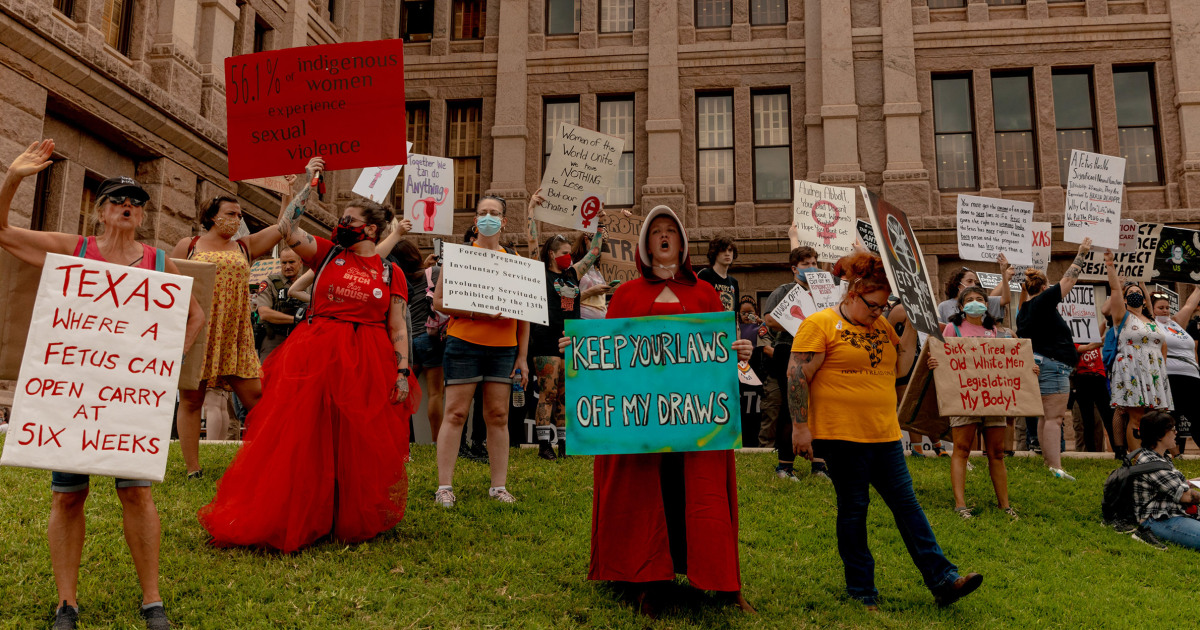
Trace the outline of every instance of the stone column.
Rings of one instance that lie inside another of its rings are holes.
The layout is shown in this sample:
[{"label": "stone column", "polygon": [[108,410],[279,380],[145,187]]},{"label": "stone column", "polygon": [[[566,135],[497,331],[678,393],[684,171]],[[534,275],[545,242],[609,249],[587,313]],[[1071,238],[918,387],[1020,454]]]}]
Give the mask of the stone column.
[{"label": "stone column", "polygon": [[143,225],[138,232],[138,239],[156,246],[170,249],[179,239],[193,235],[197,213],[197,175],[169,158],[159,158],[138,163],[135,177],[150,194],[149,212]]},{"label": "stone column", "polygon": [[201,69],[196,59],[195,36],[196,32],[197,0],[161,0],[158,4],[158,18],[150,53],[147,58],[151,71],[151,80],[184,103],[199,103],[201,96]]},{"label": "stone column", "polygon": [[656,205],[666,204],[682,215],[686,225],[698,225],[698,213],[690,206],[686,213],[681,212],[686,202],[685,190],[681,176],[681,142],[680,95],[678,64],[679,34],[679,3],[675,0],[650,0],[648,31],[655,34],[648,42],[648,85],[647,98],[648,108],[646,124],[648,156],[648,170],[646,182],[642,189],[642,212],[647,212]]},{"label": "stone column", "polygon": [[584,49],[596,48],[598,44],[599,20],[599,4],[598,0],[578,0],[581,12],[580,20],[579,43],[579,48]]},{"label": "stone column", "polygon": [[1193,2],[1173,2],[1171,6],[1172,34],[1177,106],[1178,110],[1183,158],[1183,194],[1185,207],[1195,207],[1200,201],[1200,67],[1197,63],[1200,59],[1200,4]]},{"label": "stone column", "polygon": [[805,41],[809,43],[805,48],[805,101],[803,123],[805,128],[807,152],[807,171],[803,178],[808,181],[818,181],[826,163],[824,148],[824,131],[820,112],[822,105],[822,57],[822,48],[819,44],[822,40],[822,23],[821,0],[806,0],[805,9]]},{"label": "stone column", "polygon": [[1040,66],[1033,69],[1033,91],[1035,99],[1033,113],[1036,117],[1036,146],[1041,147],[1039,154],[1039,168],[1041,175],[1040,212],[1058,213],[1063,212],[1065,205],[1065,182],[1061,181],[1058,160],[1058,150],[1055,113],[1053,101],[1053,80],[1051,66]]},{"label": "stone column", "polygon": [[967,11],[967,16],[968,22],[985,22],[989,20],[989,8],[987,4],[987,0],[968,0]]},{"label": "stone column", "polygon": [[750,18],[749,3],[745,0],[735,0],[732,2],[731,31],[731,40],[738,42],[747,42],[751,40]]},{"label": "stone column", "polygon": [[820,182],[841,185],[858,185],[866,180],[860,166],[857,139],[858,108],[855,95],[853,49],[850,5],[842,0],[821,0],[821,38],[818,44],[821,50],[821,103],[820,112],[824,129],[824,166]]},{"label": "stone column", "polygon": [[919,120],[922,109],[918,93],[911,5],[910,0],[882,0],[881,11],[883,58],[884,108],[887,160],[883,178],[882,196],[911,214],[923,214],[930,211],[931,190],[928,171],[922,161]]},{"label": "stone column", "polygon": [[526,100],[528,91],[527,68],[528,28],[530,20],[528,2],[499,2],[499,32],[497,58],[495,109],[495,122],[490,131],[492,139],[492,160],[490,188],[485,192],[503,197],[510,202],[508,219],[509,231],[523,233],[526,227],[525,212],[525,201],[528,197],[525,168],[528,145],[528,137]]},{"label": "stone column", "polygon": [[978,178],[977,183],[981,196],[1002,198],[1002,192],[999,187],[995,138],[994,110],[990,69],[976,69],[972,75],[976,140],[978,150],[977,163]]},{"label": "stone column", "polygon": [[313,10],[309,0],[292,0],[288,11],[284,18],[283,26],[278,31],[277,49],[303,46],[307,45],[308,24],[309,14]]},{"label": "stone column", "polygon": [[226,58],[233,54],[235,29],[240,12],[234,0],[200,0],[200,39],[197,52],[197,60],[200,65],[201,79],[200,112],[202,116],[218,124],[224,123],[226,117],[225,74],[224,67]]}]

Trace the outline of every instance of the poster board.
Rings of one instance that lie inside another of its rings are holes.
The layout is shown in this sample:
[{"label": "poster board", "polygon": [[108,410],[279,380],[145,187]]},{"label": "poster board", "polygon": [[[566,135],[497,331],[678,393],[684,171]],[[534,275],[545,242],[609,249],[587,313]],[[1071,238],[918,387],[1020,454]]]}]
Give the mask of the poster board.
[{"label": "poster board", "polygon": [[[1138,245],[1136,251],[1114,252],[1114,260],[1118,275],[1130,281],[1148,282],[1152,280],[1156,249],[1164,226],[1158,223],[1138,223]],[[1084,264],[1079,280],[1083,282],[1097,282],[1107,284],[1108,280],[1104,259],[1104,248],[1093,246],[1085,257]]]},{"label": "poster board", "polygon": [[532,218],[570,229],[595,232],[598,226],[598,216],[609,189],[615,181],[617,166],[625,144],[622,139],[566,123],[561,123],[551,140],[551,150],[540,185],[544,202],[533,209]]},{"label": "poster board", "polygon": [[216,276],[216,265],[212,263],[181,259],[172,259],[182,275],[192,278],[192,296],[196,299],[205,315],[205,322],[191,348],[186,351],[179,380],[179,390],[193,390],[198,389],[206,358],[208,336]]},{"label": "poster board", "polygon": [[587,455],[722,450],[742,448],[740,393],[736,353],[733,348],[734,313],[723,312],[599,320],[566,320],[564,333],[574,340],[565,354],[565,401],[568,437],[572,453]]},{"label": "poster board", "polygon": [[286,178],[282,176],[273,176],[271,177],[254,178],[243,180],[243,183],[249,184],[275,192],[282,195],[286,195],[291,193],[291,187],[288,183]]},{"label": "poster board", "polygon": [[544,263],[504,252],[446,242],[443,245],[443,274],[441,279],[444,303],[447,308],[485,314],[501,314],[507,317],[548,326],[546,275]]},{"label": "poster board", "polygon": [[794,337],[802,321],[818,311],[811,294],[800,285],[796,284],[771,312],[771,316],[790,334]]},{"label": "poster board", "polygon": [[869,222],[861,219],[856,220],[856,226],[859,238],[867,249],[873,253],[879,253],[877,242],[873,228]]},{"label": "poster board", "polygon": [[937,312],[927,268],[918,241],[912,231],[905,213],[868,191],[863,186],[862,191],[873,228],[879,241],[880,254],[894,294],[898,295],[910,319],[917,330],[937,339],[942,340],[942,330],[938,323]]},{"label": "poster board", "polygon": [[[377,203],[390,203],[389,195],[395,181],[402,171],[403,165],[391,165],[389,166],[377,166],[363,169],[352,188],[352,192]],[[406,141],[406,156],[411,152],[412,143]]]},{"label": "poster board", "polygon": [[453,221],[454,215],[455,184],[453,159],[426,155],[411,154],[407,165],[404,170],[403,216],[412,222],[412,233],[452,235],[454,231]]},{"label": "poster board", "polygon": [[1033,370],[1035,364],[1030,342],[1026,339],[997,339],[973,337],[947,337],[942,343],[930,341],[930,352],[938,358],[939,366],[932,371],[936,388],[939,413],[944,416],[1039,416],[1044,415],[1038,382]]},{"label": "poster board", "polygon": [[636,257],[639,233],[645,218],[638,216],[626,216],[619,212],[608,213],[604,240],[602,244],[602,253],[598,266],[603,277],[607,282],[617,281],[624,282],[641,276]]},{"label": "poster board", "polygon": [[898,419],[902,428],[907,431],[912,431],[930,437],[935,440],[948,440],[952,436],[948,417],[941,416],[938,410],[937,396],[932,373],[927,366],[930,347],[927,343],[922,345],[917,357],[913,372],[901,398],[898,409]]},{"label": "poster board", "polygon": [[1174,282],[1195,283],[1200,282],[1200,232],[1171,226],[1163,226],[1156,249],[1154,264],[1151,273],[1153,280],[1160,282]]},{"label": "poster board", "polygon": [[[975,273],[979,281],[979,285],[989,292],[1001,283],[1003,279],[1003,275],[998,273],[980,272],[976,271]],[[1010,281],[1009,286],[1009,291],[1019,292],[1022,286],[1015,275]]]},{"label": "poster board", "polygon": [[965,195],[957,195],[957,234],[959,257],[965,260],[994,262],[1003,253],[1012,264],[1033,265],[1031,229],[1034,204],[1029,202]]},{"label": "poster board", "polygon": [[1059,313],[1071,329],[1073,341],[1079,344],[1084,344],[1103,341],[1097,323],[1097,308],[1095,291],[1094,286],[1076,283],[1068,294],[1063,296],[1062,300],[1057,307]]},{"label": "poster board", "polygon": [[842,299],[846,285],[836,283],[833,275],[828,272],[805,272],[805,281],[809,286],[809,294],[815,307],[812,312],[806,313],[810,315],[824,309],[836,306]]},{"label": "poster board", "polygon": [[1093,248],[1106,248],[1117,250],[1119,246],[1119,231],[1126,159],[1078,150],[1072,150],[1068,172],[1064,218],[1064,241],[1072,243],[1082,243],[1085,238],[1091,237]]},{"label": "poster board", "polygon": [[1051,256],[1052,232],[1052,223],[1034,221],[1030,223],[1031,251],[1032,265],[1013,265],[1015,271],[1014,276],[1019,282],[1023,280],[1026,268],[1031,267],[1040,270],[1044,273],[1048,271],[1048,266]]},{"label": "poster board", "polygon": [[794,184],[793,219],[800,245],[814,247],[819,262],[835,262],[844,256],[852,253],[857,234],[855,190],[848,188],[797,180]]},{"label": "poster board", "polygon": [[277,258],[260,258],[251,265],[249,272],[249,284],[252,295],[255,295],[268,287],[270,283],[269,276],[273,274],[277,274],[281,273],[281,261]]},{"label": "poster board", "polygon": [[188,277],[50,253],[43,267],[13,405],[14,425],[0,455],[1,465],[159,481],[164,477],[192,283]]},{"label": "poster board", "polygon": [[1170,312],[1173,315],[1179,312],[1180,304],[1180,297],[1178,293],[1161,284],[1156,284],[1155,286],[1154,293],[1164,294],[1168,297]]}]

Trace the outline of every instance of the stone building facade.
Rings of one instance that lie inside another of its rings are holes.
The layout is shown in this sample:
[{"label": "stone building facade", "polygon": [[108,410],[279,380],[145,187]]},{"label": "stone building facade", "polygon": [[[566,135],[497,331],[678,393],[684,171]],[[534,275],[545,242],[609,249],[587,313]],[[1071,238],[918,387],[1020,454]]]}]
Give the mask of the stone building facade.
[{"label": "stone building facade", "polygon": [[[792,178],[870,188],[910,213],[933,269],[957,268],[954,226],[955,196],[965,193],[1032,201],[1036,219],[1061,225],[1064,201],[1061,156],[1076,147],[1129,158],[1126,217],[1190,225],[1200,220],[1200,7],[1196,0],[278,0],[0,0],[0,161],[6,162],[39,136],[55,137],[63,160],[37,182],[22,188],[13,219],[47,229],[85,230],[88,187],[111,175],[132,175],[147,183],[154,197],[145,237],[162,245],[195,231],[195,205],[222,190],[240,195],[256,225],[271,221],[279,200],[261,189],[227,180],[222,60],[229,55],[301,45],[403,37],[409,134],[416,151],[455,158],[461,228],[476,195],[490,192],[510,199],[510,239],[522,241],[524,201],[540,182],[547,131],[563,119],[626,138],[621,184],[608,201],[640,212],[662,202],[680,210],[701,263],[704,241],[719,234],[737,237],[741,254],[736,271],[746,292],[766,291],[784,280]],[[330,193],[310,228],[321,232],[332,226],[331,203],[346,201],[356,172],[330,174]]]}]

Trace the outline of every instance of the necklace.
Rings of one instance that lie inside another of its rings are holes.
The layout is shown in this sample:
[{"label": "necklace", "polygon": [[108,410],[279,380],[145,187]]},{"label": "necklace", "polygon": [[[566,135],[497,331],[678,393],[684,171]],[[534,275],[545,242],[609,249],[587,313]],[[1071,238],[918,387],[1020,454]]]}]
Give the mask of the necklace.
[{"label": "necklace", "polygon": [[843,305],[839,304],[838,309],[839,315],[845,320],[852,325],[865,328],[865,326],[856,322],[846,315],[843,309]]}]

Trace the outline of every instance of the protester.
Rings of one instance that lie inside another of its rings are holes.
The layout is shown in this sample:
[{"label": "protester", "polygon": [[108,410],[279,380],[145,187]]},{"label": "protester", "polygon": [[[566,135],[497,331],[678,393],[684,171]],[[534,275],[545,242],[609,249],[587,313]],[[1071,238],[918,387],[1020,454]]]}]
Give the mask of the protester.
[{"label": "protester", "polygon": [[1061,479],[1074,480],[1062,467],[1061,455],[1063,423],[1069,412],[1067,405],[1070,393],[1069,374],[1078,361],[1071,330],[1057,309],[1064,295],[1069,294],[1083,268],[1084,260],[1091,245],[1091,239],[1086,237],[1078,249],[1077,255],[1058,283],[1047,288],[1048,281],[1044,272],[1032,267],[1025,270],[1024,292],[1030,297],[1021,304],[1016,321],[1018,336],[1029,339],[1038,371],[1038,381],[1045,415],[1036,430],[1044,461],[1054,476]]},{"label": "protester", "polygon": [[1161,325],[1166,340],[1166,366],[1169,388],[1177,421],[1176,454],[1182,454],[1186,447],[1186,437],[1191,437],[1199,444],[1196,432],[1200,428],[1196,424],[1200,419],[1200,366],[1197,361],[1197,343],[1186,331],[1187,324],[1200,301],[1200,290],[1193,290],[1180,310],[1172,316],[1170,312],[1170,297],[1164,293],[1152,293],[1152,310],[1156,322]]},{"label": "protester", "polygon": [[[48,254],[74,256],[137,268],[178,274],[179,270],[163,251],[136,241],[137,230],[142,226],[149,195],[137,181],[127,177],[105,179],[97,189],[94,213],[100,226],[99,235],[86,237],[55,232],[32,231],[8,225],[8,217],[12,201],[23,179],[50,167],[55,141],[47,139],[32,144],[13,160],[0,187],[0,246],[22,262],[41,268]],[[49,548],[59,604],[55,614],[54,628],[64,630],[76,628],[78,617],[77,587],[85,534],[85,505],[89,492],[89,475],[53,471],[51,482],[52,497],[48,525]],[[124,533],[142,591],[141,614],[148,629],[161,630],[170,627],[159,589],[159,566],[161,531],[158,511],[152,496],[151,481],[116,478],[116,491],[122,507]],[[204,314],[195,298],[191,298],[183,346],[190,349],[204,324]]]},{"label": "protester", "polygon": [[[960,267],[947,281],[944,290],[946,299],[937,305],[937,311],[939,323],[946,324],[951,316],[957,312],[958,305],[957,300],[958,292],[962,289],[979,285],[979,280],[977,274],[967,267]],[[1005,320],[1006,310],[1011,301],[1011,292],[1009,288],[1009,282],[1014,274],[1014,270],[1005,257],[1002,253],[997,259],[1003,280],[991,292],[988,299],[988,311],[994,320],[1001,321]]]},{"label": "protester", "polygon": [[[433,300],[433,309],[450,316],[443,363],[446,386],[445,411],[437,447],[439,483],[434,501],[445,508],[454,507],[456,500],[452,485],[460,438],[477,386],[482,383],[491,483],[488,496],[503,503],[515,503],[516,499],[506,488],[509,437],[508,418],[510,396],[514,380],[527,387],[529,371],[526,357],[529,339],[529,323],[505,317],[498,313],[490,314],[447,308],[443,301],[444,273],[438,281]],[[505,200],[485,194],[477,203],[475,224],[479,233],[472,246],[501,252],[506,251],[499,243],[500,234],[507,221]]]},{"label": "protester", "polygon": [[[1090,434],[1094,431],[1095,421],[1094,408],[1098,411],[1109,441],[1118,460],[1124,459],[1126,452],[1123,431],[1118,435],[1114,433],[1113,414],[1108,387],[1108,380],[1102,357],[1102,342],[1096,342],[1085,344],[1076,344],[1076,350],[1079,357],[1073,378],[1074,399],[1079,407],[1085,442],[1089,450],[1094,450],[1096,436]],[[1106,327],[1102,322],[1099,331],[1100,338],[1104,338]]]},{"label": "protester", "polygon": [[408,421],[420,395],[408,365],[409,345],[405,322],[407,289],[404,277],[375,253],[375,242],[392,217],[391,209],[362,199],[346,206],[330,240],[309,235],[298,226],[322,162],[317,158],[308,164],[306,184],[281,218],[277,232],[317,275],[310,313],[267,365],[265,393],[261,404],[250,411],[248,439],[218,484],[217,496],[197,513],[214,545],[263,547],[291,553],[326,536],[347,544],[368,540],[396,525],[404,516],[407,495]]},{"label": "protester", "polygon": [[762,319],[757,312],[757,306],[753,298],[749,296],[743,296],[740,300],[738,311],[739,338],[747,340],[753,344],[757,343],[759,338],[765,334],[765,325]]},{"label": "protester", "polygon": [[710,240],[707,256],[711,267],[700,270],[697,274],[698,278],[711,284],[720,296],[724,311],[735,311],[740,298],[740,291],[737,279],[729,275],[729,271],[738,254],[737,247],[733,240],[728,237],[721,236]]},{"label": "protester", "polygon": [[[579,278],[580,298],[580,314],[582,319],[604,319],[607,311],[607,297],[619,283],[615,281],[610,284],[606,281],[599,268],[603,253],[599,253],[589,269]],[[591,238],[585,233],[580,232],[575,238],[571,253],[573,263],[577,264],[590,254]]]},{"label": "protester", "polygon": [[[395,243],[386,259],[397,264],[404,274],[408,285],[408,296],[413,354],[411,365],[416,376],[426,374],[427,413],[433,440],[437,442],[444,412],[444,375],[442,365],[444,346],[442,336],[444,332],[446,318],[432,309],[433,291],[440,269],[422,268],[423,260],[420,250],[411,241],[403,240]],[[401,225],[393,233],[403,230]]]},{"label": "protester", "polygon": [[[1163,325],[1151,317],[1142,286],[1123,281],[1117,273],[1112,252],[1106,251],[1104,257],[1112,296],[1107,305],[1116,329],[1117,351],[1110,376],[1113,406],[1122,408],[1126,415],[1126,444],[1135,444],[1142,414],[1152,409],[1171,409],[1172,399],[1167,370],[1168,338]],[[1047,449],[1046,441],[1042,439],[1043,450]]]},{"label": "protester", "polygon": [[269,286],[257,294],[253,301],[261,321],[265,324],[267,333],[259,350],[260,361],[265,362],[268,356],[288,338],[295,326],[297,313],[303,308],[303,303],[289,295],[288,290],[300,275],[303,264],[298,254],[289,248],[285,248],[279,253],[280,273],[270,275],[267,280]]},{"label": "protester", "polygon": [[[1141,418],[1141,449],[1133,454],[1136,463],[1163,462],[1163,469],[1144,473],[1135,477],[1133,484],[1133,500],[1135,517],[1142,529],[1132,535],[1136,538],[1157,546],[1159,539],[1200,551],[1200,523],[1196,516],[1196,506],[1200,501],[1200,492],[1190,485],[1186,477],[1166,458],[1167,450],[1175,445],[1175,421],[1171,414],[1162,410],[1151,410]],[[1144,536],[1147,529],[1152,536]]]},{"label": "protester", "polygon": [[[950,422],[954,446],[951,458],[951,478],[955,504],[954,512],[965,520],[973,519],[973,511],[966,506],[965,491],[965,481],[969,457],[977,435],[978,427],[982,425],[989,471],[1000,509],[1015,520],[1018,516],[1009,501],[1006,467],[1004,463],[1004,449],[1007,418],[1003,416],[952,416]],[[998,333],[995,321],[988,312],[988,294],[982,287],[972,286],[961,289],[958,295],[959,312],[951,316],[943,331],[943,337],[969,337],[996,338]],[[931,352],[928,359],[929,369],[936,369],[939,364],[938,358]]]},{"label": "protester", "polygon": [[889,506],[908,551],[939,606],[947,606],[974,591],[983,581],[978,572],[962,576],[944,556],[913,491],[902,448],[895,391],[896,375],[907,372],[916,355],[916,332],[910,324],[901,339],[882,315],[891,291],[881,259],[869,253],[857,252],[839,260],[833,271],[849,284],[842,303],[805,319],[796,335],[788,368],[788,399],[793,421],[792,436],[795,453],[810,459],[816,454],[825,458],[837,497],[837,535],[849,596],[876,611],[879,597],[874,581],[874,562],[867,544],[867,513],[872,485]]}]

